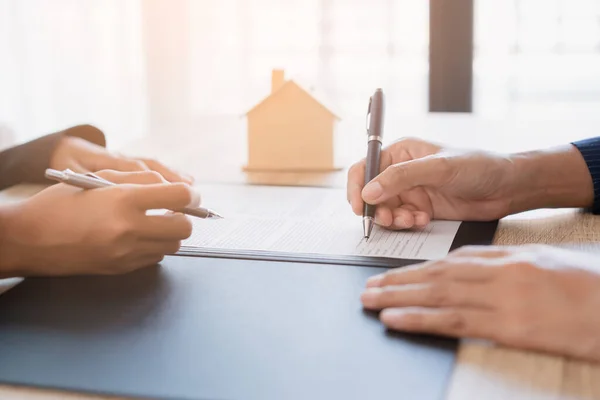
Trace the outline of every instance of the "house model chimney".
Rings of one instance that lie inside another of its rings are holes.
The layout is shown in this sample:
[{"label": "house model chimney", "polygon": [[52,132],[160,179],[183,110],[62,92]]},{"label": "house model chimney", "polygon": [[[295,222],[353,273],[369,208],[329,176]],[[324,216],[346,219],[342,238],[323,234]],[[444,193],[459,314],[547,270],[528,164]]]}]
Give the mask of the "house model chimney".
[{"label": "house model chimney", "polygon": [[271,93],[273,93],[277,91],[285,82],[284,70],[276,69],[275,68],[272,72],[272,78]]}]

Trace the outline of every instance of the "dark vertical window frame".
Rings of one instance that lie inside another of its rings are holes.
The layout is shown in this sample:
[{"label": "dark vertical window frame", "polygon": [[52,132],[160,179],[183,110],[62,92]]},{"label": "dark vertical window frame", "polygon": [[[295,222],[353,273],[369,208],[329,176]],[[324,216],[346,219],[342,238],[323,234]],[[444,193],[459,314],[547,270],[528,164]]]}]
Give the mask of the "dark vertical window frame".
[{"label": "dark vertical window frame", "polygon": [[429,88],[429,112],[461,112],[472,113],[474,26],[474,0],[430,0]]}]

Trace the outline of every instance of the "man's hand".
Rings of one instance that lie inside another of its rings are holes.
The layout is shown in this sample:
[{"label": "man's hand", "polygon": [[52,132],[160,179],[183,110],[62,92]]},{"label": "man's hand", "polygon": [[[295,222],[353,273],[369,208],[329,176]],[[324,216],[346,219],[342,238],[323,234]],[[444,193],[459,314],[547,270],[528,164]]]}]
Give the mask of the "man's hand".
[{"label": "man's hand", "polygon": [[381,310],[380,319],[388,327],[395,330],[452,336],[489,339],[504,345],[600,361],[600,271],[597,257],[581,253],[538,245],[521,247],[472,247],[460,249],[442,260],[415,266],[391,270],[384,274],[370,278],[361,299],[365,309]]},{"label": "man's hand", "polygon": [[50,167],[59,170],[63,170],[68,168],[76,172],[85,173],[108,169],[126,172],[141,171],[154,171],[160,173],[167,181],[174,182],[183,182],[189,184],[193,183],[193,178],[184,174],[175,171],[155,160],[147,159],[135,159],[112,153],[105,148],[89,142],[83,139],[76,137],[65,136],[61,140],[54,152],[51,160]]},{"label": "man's hand", "polygon": [[377,205],[376,224],[393,229],[402,229],[425,226],[433,219],[458,220],[494,220],[512,213],[540,207],[584,207],[593,203],[593,186],[587,166],[578,151],[571,145],[551,150],[509,155],[451,149],[416,139],[403,139],[383,150],[381,156],[381,174],[364,187],[365,160],[356,164],[348,171],[347,196],[354,212],[360,216],[364,202]]},{"label": "man's hand", "polygon": [[200,200],[185,183],[168,183],[156,172],[143,172],[127,173],[112,171],[101,171],[98,175],[122,185],[86,191],[62,184],[55,185],[23,202],[3,207],[0,211],[0,220],[4,233],[0,241],[0,276],[64,275],[87,274],[113,274],[122,273],[160,262],[165,255],[177,252],[181,241],[191,235],[192,225],[185,215],[177,213],[162,215],[147,215],[146,211],[153,209],[180,209],[188,205],[197,206]]}]

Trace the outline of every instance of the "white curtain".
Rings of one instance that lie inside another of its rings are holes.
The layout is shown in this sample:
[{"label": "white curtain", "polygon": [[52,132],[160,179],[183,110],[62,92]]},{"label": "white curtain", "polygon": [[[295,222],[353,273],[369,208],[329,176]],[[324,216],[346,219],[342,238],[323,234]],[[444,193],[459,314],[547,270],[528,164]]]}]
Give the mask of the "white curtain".
[{"label": "white curtain", "polygon": [[110,133],[111,140],[116,143],[142,134],[145,129],[145,82],[143,52],[141,38],[141,0],[0,0],[0,133],[0,140],[21,142],[43,134],[81,123],[93,123]]},{"label": "white curtain", "polygon": [[[415,0],[0,0],[0,147],[9,140],[21,141],[77,123],[93,123],[105,130],[115,146],[154,132],[165,135],[175,123],[185,124],[202,116],[241,115],[269,92],[271,68],[284,68],[288,75],[326,94],[344,119],[364,116],[367,96],[377,87],[385,88],[393,115],[420,117],[427,113],[428,33],[428,1]],[[492,116],[521,115],[597,114],[600,98],[600,0],[476,0],[475,112]]]},{"label": "white curtain", "polygon": [[240,115],[269,92],[271,68],[284,68],[288,75],[327,94],[342,115],[364,115],[368,97],[377,86],[386,88],[391,102],[399,113],[423,115],[427,108],[427,77],[428,5],[426,1],[404,0],[0,0],[0,123],[13,128],[19,141],[73,124],[85,122],[97,124],[105,130],[112,142],[126,141],[154,130],[165,132],[157,126],[206,115]]},{"label": "white curtain", "polygon": [[477,0],[475,21],[476,47],[474,70],[476,78],[474,96],[475,112],[482,115],[497,117],[512,116],[518,118],[557,118],[598,119],[600,104],[600,0],[515,0],[509,1]]},{"label": "white curtain", "polygon": [[410,114],[423,113],[427,110],[428,5],[426,1],[404,0],[265,0],[256,1],[222,0],[207,8],[202,1],[191,1],[191,53],[193,98],[194,108],[201,112],[233,112],[244,111],[269,91],[271,69],[275,67],[285,68],[288,74],[326,93],[343,113],[365,113],[366,101],[376,87],[384,87],[398,110]]}]

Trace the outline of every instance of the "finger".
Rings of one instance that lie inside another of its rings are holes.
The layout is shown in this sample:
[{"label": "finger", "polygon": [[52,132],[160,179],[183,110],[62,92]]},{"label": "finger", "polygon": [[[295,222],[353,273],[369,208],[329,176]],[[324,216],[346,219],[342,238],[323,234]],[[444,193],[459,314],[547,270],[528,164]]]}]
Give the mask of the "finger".
[{"label": "finger", "polygon": [[152,171],[123,172],[112,170],[104,170],[95,173],[100,177],[114,183],[123,184],[149,184],[166,183],[166,181],[158,172]]},{"label": "finger", "polygon": [[380,315],[380,319],[385,326],[391,329],[407,332],[423,333],[453,337],[463,337],[495,340],[498,327],[498,319],[495,312],[490,310],[453,308],[451,309],[435,310],[419,308],[390,308],[382,311]]},{"label": "finger", "polygon": [[369,204],[379,204],[394,196],[396,196],[405,191],[421,186],[438,186],[442,184],[452,172],[448,166],[447,159],[439,156],[430,156],[422,158],[392,165],[386,169],[365,187],[362,192],[362,199]]},{"label": "finger", "polygon": [[84,167],[78,162],[74,160],[72,160],[68,163],[69,165],[69,169],[73,171],[74,172],[82,174],[90,173],[92,171],[90,171]]},{"label": "finger", "polygon": [[116,170],[124,172],[143,171],[149,171],[150,169],[142,160],[136,160],[113,154],[103,151],[92,155],[90,161],[96,169],[107,169]]},{"label": "finger", "polygon": [[189,186],[182,183],[171,183],[169,184],[156,184],[135,186],[130,188],[128,194],[134,204],[139,208],[143,210],[160,209],[166,209],[178,211],[186,207],[195,207],[200,204],[200,195]]},{"label": "finger", "polygon": [[191,236],[192,230],[192,224],[189,218],[182,214],[178,213],[174,214],[156,215],[147,216],[143,216],[137,226],[136,233],[141,237],[148,239],[174,241],[178,241],[183,240]]},{"label": "finger", "polygon": [[435,143],[427,142],[417,138],[411,137],[404,137],[397,140],[385,148],[384,151],[389,151],[392,157],[388,165],[403,162],[414,159],[417,159],[437,153],[441,150],[441,146]]},{"label": "finger", "polygon": [[361,296],[361,302],[366,309],[379,310],[392,307],[410,307],[415,306],[435,308],[456,307],[469,307],[492,308],[494,304],[489,293],[489,287],[484,283],[470,283],[449,281],[444,283],[416,284],[368,288]]},{"label": "finger", "polygon": [[402,203],[401,206],[405,209],[413,212],[417,211],[417,207],[412,204],[408,203]]},{"label": "finger", "polygon": [[483,264],[481,261],[456,259],[446,258],[446,259],[390,270],[385,273],[369,278],[367,282],[367,287],[380,287],[392,285],[399,285],[419,283],[428,283],[443,280],[452,280],[470,282],[483,282],[488,281],[497,276],[497,269]]},{"label": "finger", "polygon": [[127,255],[126,259],[130,261],[142,259],[150,259],[174,254],[178,252],[181,246],[181,241],[177,239],[162,239],[160,240],[151,238],[149,239],[139,239],[132,247]]},{"label": "finger", "polygon": [[409,229],[415,226],[415,222],[414,213],[406,208],[401,207],[393,210],[393,223],[391,227],[393,229],[401,230],[405,229]]},{"label": "finger", "polygon": [[427,212],[431,217],[433,214],[433,206],[431,200],[427,191],[422,188],[415,188],[415,189],[404,192],[401,194],[402,202],[403,202],[402,207],[410,210],[415,212],[418,211]]},{"label": "finger", "polygon": [[[353,212],[357,215],[361,215],[363,206],[362,191],[365,185],[365,178],[366,160],[364,159],[355,164],[349,169],[347,183],[347,199],[351,205]],[[385,170],[392,162],[392,149],[385,149],[381,152],[380,159],[380,171]]]},{"label": "finger", "polygon": [[149,250],[148,252],[151,256],[172,255],[176,254],[179,250],[181,246],[181,240],[150,240],[146,242]]},{"label": "finger", "polygon": [[386,207],[379,207],[376,209],[375,216],[375,223],[380,226],[388,228],[389,227],[393,224],[393,221],[392,210]]},{"label": "finger", "polygon": [[361,196],[361,192],[364,185],[365,167],[366,163],[365,158],[359,162],[355,164],[349,169],[347,181],[347,199],[351,206],[353,211],[357,215],[361,215],[363,206],[363,202]]},{"label": "finger", "polygon": [[494,258],[507,257],[510,253],[510,248],[502,246],[464,246],[448,254],[452,257],[467,257]]},{"label": "finger", "polygon": [[419,228],[423,228],[427,226],[431,221],[430,215],[428,213],[420,211],[417,211],[413,214],[415,222],[415,227]]},{"label": "finger", "polygon": [[409,203],[400,205],[402,209],[410,210],[414,219],[414,223],[413,227],[418,228],[422,228],[428,225],[431,219],[429,211],[420,210],[413,204]]},{"label": "finger", "polygon": [[141,159],[151,170],[156,171],[165,177],[165,179],[171,182],[181,182],[189,184],[192,184],[194,181],[193,177],[185,174],[179,173],[172,169],[166,166],[158,161],[150,159]]},{"label": "finger", "polygon": [[376,207],[375,218],[375,223],[380,226],[388,228],[392,228],[393,222],[393,210],[400,207],[402,204],[399,198],[395,197],[382,204],[381,204]]},{"label": "finger", "polygon": [[115,158],[116,166],[115,168],[121,171],[149,171],[150,169],[143,161],[124,158]]}]

